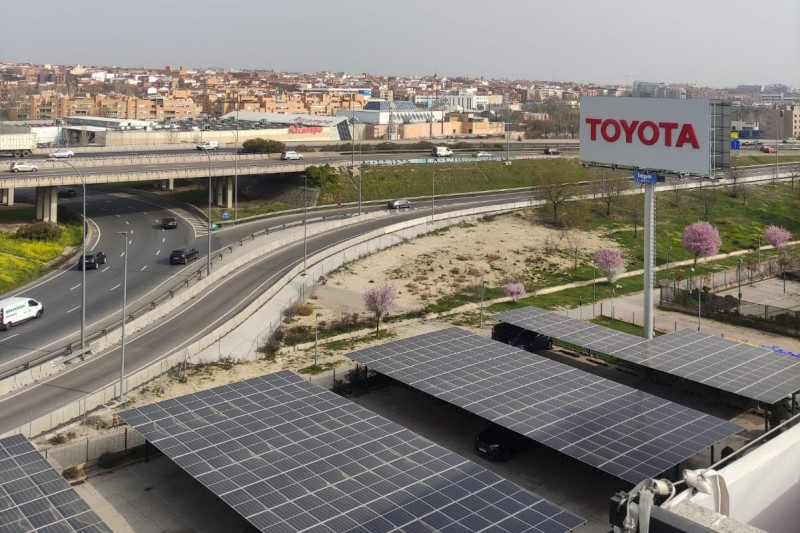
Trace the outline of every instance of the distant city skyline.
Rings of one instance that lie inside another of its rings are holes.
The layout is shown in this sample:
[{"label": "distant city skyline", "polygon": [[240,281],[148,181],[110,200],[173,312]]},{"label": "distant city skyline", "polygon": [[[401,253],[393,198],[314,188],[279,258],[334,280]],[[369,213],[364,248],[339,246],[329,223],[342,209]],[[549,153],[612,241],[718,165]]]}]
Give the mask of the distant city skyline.
[{"label": "distant city skyline", "polygon": [[[40,0],[34,8],[34,23],[6,24],[0,38],[0,61],[47,64],[157,68],[172,67],[276,70],[286,72],[332,71],[387,76],[412,76],[471,77],[628,85],[634,81],[659,81],[717,87],[781,84],[800,87],[800,32],[795,28],[800,17],[800,1],[786,0],[706,2],[676,0],[666,3],[577,0],[564,4],[543,4],[521,0],[502,0],[488,3],[471,0],[440,0],[435,3],[411,0],[388,7],[349,0],[302,0],[278,5],[244,0],[231,0],[221,3],[207,0],[164,2],[144,12],[139,5],[114,10],[97,2],[68,3]],[[2,3],[0,13],[7,22],[21,18],[13,3]]]}]

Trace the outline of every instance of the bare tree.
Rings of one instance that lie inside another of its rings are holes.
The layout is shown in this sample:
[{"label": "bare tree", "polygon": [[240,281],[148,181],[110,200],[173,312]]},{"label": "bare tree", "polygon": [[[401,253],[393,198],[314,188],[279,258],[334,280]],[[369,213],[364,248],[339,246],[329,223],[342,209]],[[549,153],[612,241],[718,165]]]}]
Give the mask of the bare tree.
[{"label": "bare tree", "polygon": [[582,233],[574,231],[568,231],[564,233],[564,238],[566,241],[571,255],[573,259],[573,270],[577,270],[578,266],[579,256],[584,244],[584,237]]},{"label": "bare tree", "polygon": [[679,207],[681,202],[683,192],[683,183],[679,180],[672,180],[670,187],[673,194],[673,198],[672,202],[675,207]]},{"label": "bare tree", "polygon": [[717,194],[716,187],[705,187],[701,185],[698,191],[698,200],[703,211],[703,220],[709,221],[710,212],[717,200]]},{"label": "bare tree", "polygon": [[800,178],[800,164],[794,164],[789,166],[787,170],[789,177],[791,181],[791,189],[794,190],[794,185],[796,179]]},{"label": "bare tree", "polygon": [[644,202],[641,195],[632,195],[625,197],[624,203],[625,209],[630,218],[634,231],[634,238],[638,237],[638,228],[639,222],[642,218],[644,207]]},{"label": "bare tree", "polygon": [[731,184],[730,195],[735,198],[739,197],[738,196],[738,181],[745,175],[741,169],[738,164],[731,166],[727,173],[727,178],[731,180]]},{"label": "bare tree", "polygon": [[631,179],[615,176],[610,179],[601,180],[598,185],[598,193],[605,206],[605,212],[606,216],[610,216],[613,203],[628,190],[632,188],[632,184]]},{"label": "bare tree", "polygon": [[542,200],[548,204],[552,215],[552,223],[558,226],[559,220],[559,209],[576,194],[578,177],[576,173],[565,164],[558,160],[559,165],[552,165],[545,169],[534,192],[535,198]]}]

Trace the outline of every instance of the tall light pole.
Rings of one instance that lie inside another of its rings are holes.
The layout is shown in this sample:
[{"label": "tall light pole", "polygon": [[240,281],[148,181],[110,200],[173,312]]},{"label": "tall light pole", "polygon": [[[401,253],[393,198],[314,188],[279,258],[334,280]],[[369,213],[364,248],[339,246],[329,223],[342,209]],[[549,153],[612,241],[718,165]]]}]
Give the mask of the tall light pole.
[{"label": "tall light pole", "polygon": [[[354,174],[355,172],[355,148],[356,126],[354,103],[352,109],[351,127],[352,131],[351,140],[351,167]],[[359,164],[358,173],[358,215],[362,215],[362,171],[361,164]],[[360,154],[360,161],[361,159],[361,152]]]},{"label": "tall light pole", "polygon": [[432,167],[432,187],[431,206],[432,212],[431,223],[435,222],[434,221],[435,215],[435,169],[436,168]]},{"label": "tall light pole", "polygon": [[305,275],[306,273],[307,251],[307,208],[308,204],[307,193],[308,188],[307,185],[307,174],[304,174],[304,199],[303,234],[303,267],[302,274]]},{"label": "tall light pole", "polygon": [[741,303],[742,299],[741,284],[741,270],[742,262],[741,258],[737,258],[737,269],[738,291],[738,312],[741,316]]},{"label": "tall light pole", "polygon": [[124,237],[124,256],[123,279],[123,293],[122,316],[121,341],[121,355],[120,378],[120,402],[126,402],[125,377],[125,349],[126,339],[125,330],[127,315],[126,316],[127,293],[128,238],[128,232],[117,232]]},{"label": "tall light pole", "polygon": [[54,161],[66,164],[74,170],[81,179],[82,189],[82,250],[80,262],[81,268],[81,318],[80,343],[82,350],[86,347],[85,342],[86,308],[86,270],[85,266],[86,246],[86,230],[87,226],[86,219],[86,185],[84,176],[74,165],[63,159],[57,159],[53,158]]},{"label": "tall light pole", "polygon": [[482,279],[481,284],[481,297],[480,301],[479,322],[479,328],[483,328],[483,310],[484,296],[486,285],[486,281]]},{"label": "tall light pole", "polygon": [[238,123],[239,117],[240,97],[237,91],[236,112],[235,118],[236,122],[235,137],[235,163],[234,186],[234,226],[238,220],[238,156],[239,134],[239,125]]},{"label": "tall light pole", "polygon": [[322,313],[316,313],[315,316],[314,328],[315,328],[314,352],[314,366],[317,367],[318,355],[318,318],[322,316]]},{"label": "tall light pole", "polygon": [[209,276],[211,272],[211,234],[213,226],[212,219],[212,213],[211,209],[212,203],[212,182],[211,159],[209,150],[204,150],[205,153],[208,159],[208,228],[207,239],[207,276]]}]

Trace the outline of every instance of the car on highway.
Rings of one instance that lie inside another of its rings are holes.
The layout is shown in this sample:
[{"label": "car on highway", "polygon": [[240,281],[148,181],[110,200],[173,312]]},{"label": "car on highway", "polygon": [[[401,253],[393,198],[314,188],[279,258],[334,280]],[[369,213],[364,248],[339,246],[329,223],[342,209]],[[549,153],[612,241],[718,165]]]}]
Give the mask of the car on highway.
[{"label": "car on highway", "polygon": [[474,154],[474,157],[481,158],[492,158],[494,157],[492,153],[487,152],[483,151],[481,151]]},{"label": "car on highway", "polygon": [[98,269],[100,265],[104,265],[107,261],[107,257],[104,252],[95,250],[95,251],[86,252],[84,256],[83,261],[79,261],[78,266],[77,264],[79,270],[85,267],[88,270],[94,269]]},{"label": "car on highway", "polygon": [[533,447],[533,442],[525,436],[498,425],[493,424],[480,432],[475,438],[474,443],[475,451],[489,459],[507,461],[514,455],[524,450],[524,449]]},{"label": "car on highway", "polygon": [[549,147],[544,149],[544,154],[547,155],[560,155],[561,151],[557,148],[551,147]]},{"label": "car on highway", "polygon": [[777,149],[775,147],[769,146],[764,146],[761,148],[761,152],[766,153],[777,153]]},{"label": "car on highway", "polygon": [[31,319],[36,319],[42,316],[44,310],[42,304],[35,299],[23,297],[13,297],[0,300],[0,329],[9,330],[15,325]]},{"label": "car on highway", "polygon": [[196,147],[197,150],[210,151],[216,150],[219,146],[218,141],[206,141],[197,144]]},{"label": "car on highway", "polygon": [[161,228],[164,229],[176,229],[178,224],[176,218],[174,217],[164,217],[161,221]]},{"label": "car on highway", "polygon": [[407,199],[395,199],[388,202],[387,207],[390,209],[395,209],[412,208],[412,203]]},{"label": "car on highway", "polygon": [[11,172],[35,172],[39,169],[36,165],[30,162],[25,162],[19,161],[21,162],[15,162],[11,164],[10,169]]},{"label": "car on highway", "polygon": [[193,260],[197,260],[199,256],[199,252],[197,249],[190,247],[183,247],[174,250],[171,252],[169,260],[170,264],[186,264]]},{"label": "car on highway", "polygon": [[75,189],[72,189],[68,188],[66,189],[59,189],[57,193],[57,197],[66,198],[76,197],[77,193]]},{"label": "car on highway", "polygon": [[75,156],[75,153],[70,149],[59,149],[54,152],[50,153],[48,157],[53,158],[71,158]]},{"label": "car on highway", "polygon": [[304,156],[301,154],[295,151],[285,151],[287,152],[282,152],[280,158],[282,160],[303,160]]}]

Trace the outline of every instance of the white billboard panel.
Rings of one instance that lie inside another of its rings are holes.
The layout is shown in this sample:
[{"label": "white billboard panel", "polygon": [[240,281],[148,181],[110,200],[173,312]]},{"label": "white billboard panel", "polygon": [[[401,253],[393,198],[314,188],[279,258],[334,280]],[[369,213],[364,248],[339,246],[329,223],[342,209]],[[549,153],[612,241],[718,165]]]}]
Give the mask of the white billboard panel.
[{"label": "white billboard panel", "polygon": [[710,147],[709,136],[711,128],[710,103],[709,99],[673,99],[606,97],[581,97],[580,138],[580,159],[586,162],[621,165],[645,169],[664,170],[705,175],[710,173]]}]

